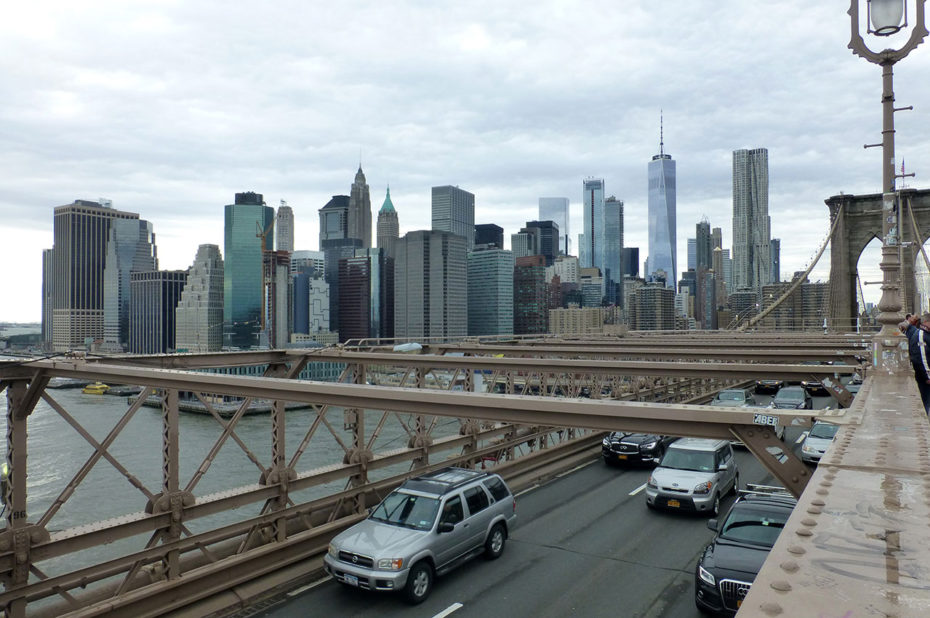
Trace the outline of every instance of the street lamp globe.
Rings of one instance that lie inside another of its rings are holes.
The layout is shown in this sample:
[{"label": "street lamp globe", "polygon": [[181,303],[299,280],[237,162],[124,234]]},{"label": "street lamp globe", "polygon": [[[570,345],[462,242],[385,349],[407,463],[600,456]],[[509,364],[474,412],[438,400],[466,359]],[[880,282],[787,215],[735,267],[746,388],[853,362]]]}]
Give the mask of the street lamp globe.
[{"label": "street lamp globe", "polygon": [[869,21],[872,25],[868,32],[880,36],[889,36],[896,33],[906,26],[905,9],[905,0],[868,0],[868,5]]}]

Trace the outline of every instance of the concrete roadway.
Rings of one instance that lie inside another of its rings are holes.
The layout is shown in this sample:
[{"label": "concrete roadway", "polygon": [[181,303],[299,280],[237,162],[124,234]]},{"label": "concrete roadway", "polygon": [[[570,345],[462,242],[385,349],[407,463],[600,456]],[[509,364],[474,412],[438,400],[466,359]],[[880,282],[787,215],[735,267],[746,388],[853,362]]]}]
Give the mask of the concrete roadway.
[{"label": "concrete roadway", "polygon": [[[420,606],[410,607],[397,595],[366,592],[349,588],[326,578],[303,590],[293,592],[285,602],[257,615],[281,617],[340,616],[372,618],[388,616],[454,618],[601,616],[607,617],[676,618],[700,616],[693,602],[694,570],[699,555],[714,535],[706,526],[706,517],[650,511],[645,507],[644,485],[651,470],[607,466],[601,458],[517,497],[518,524],[511,534],[502,557],[493,563],[478,558],[436,580],[431,596]],[[742,483],[773,484],[772,478],[746,449],[735,449]],[[802,432],[788,428],[784,440],[798,452]],[[835,404],[831,397],[814,397],[815,409]],[[732,496],[723,503],[724,513],[733,501]]]}]

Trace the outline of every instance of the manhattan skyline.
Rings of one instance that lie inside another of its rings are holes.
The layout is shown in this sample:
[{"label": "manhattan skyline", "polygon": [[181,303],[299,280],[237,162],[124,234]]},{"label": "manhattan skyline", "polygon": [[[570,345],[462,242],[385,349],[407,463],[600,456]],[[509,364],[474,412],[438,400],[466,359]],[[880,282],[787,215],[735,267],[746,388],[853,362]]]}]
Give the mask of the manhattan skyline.
[{"label": "manhattan skyline", "polygon": [[[317,249],[318,212],[333,194],[345,194],[360,161],[373,194],[380,197],[390,184],[401,232],[429,228],[430,187],[451,184],[475,193],[475,222],[502,225],[506,238],[536,216],[538,197],[563,195],[572,201],[571,234],[582,230],[580,180],[590,176],[605,178],[605,193],[625,202],[625,245],[646,250],[646,163],[654,152],[660,107],[666,118],[665,144],[678,164],[678,254],[686,256],[687,231],[705,215],[731,239],[731,152],[761,146],[769,150],[771,236],[782,239],[781,271],[784,278],[805,265],[827,232],[826,198],[839,193],[875,193],[880,185],[879,152],[861,148],[880,139],[880,71],[849,53],[847,3],[813,6],[788,1],[775,7],[733,2],[676,6],[674,18],[646,1],[615,6],[584,2],[570,8],[543,3],[536,10],[483,3],[441,8],[401,2],[371,7],[334,7],[309,19],[312,8],[295,2],[260,8],[220,5],[138,7],[104,2],[87,7],[51,2],[11,7],[0,73],[8,92],[0,111],[0,207],[3,241],[4,282],[17,291],[0,299],[0,321],[37,321],[41,315],[41,250],[52,246],[53,207],[103,197],[153,223],[162,269],[190,267],[200,243],[222,245],[222,207],[235,192],[256,191],[272,205],[283,199],[295,210],[295,249]],[[929,86],[930,55],[923,45],[895,70],[896,104],[916,108],[896,115],[897,156],[918,176],[908,184],[924,188],[930,175]],[[827,279],[825,259],[811,278]]]}]

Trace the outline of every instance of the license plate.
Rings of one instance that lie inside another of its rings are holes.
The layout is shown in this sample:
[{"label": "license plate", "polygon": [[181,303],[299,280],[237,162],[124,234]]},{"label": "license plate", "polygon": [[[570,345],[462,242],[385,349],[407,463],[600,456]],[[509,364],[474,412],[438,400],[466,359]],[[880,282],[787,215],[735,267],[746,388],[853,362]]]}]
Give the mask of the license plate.
[{"label": "license plate", "polygon": [[626,460],[628,457],[628,456],[624,454],[620,454],[619,456],[618,454],[618,459],[622,460]]},{"label": "license plate", "polygon": [[667,506],[670,507],[674,508],[678,508],[680,507],[680,503],[678,500],[670,499],[667,502]]},{"label": "license plate", "polygon": [[344,575],[345,584],[346,583],[353,586],[358,587],[359,581],[357,577],[349,574]]}]

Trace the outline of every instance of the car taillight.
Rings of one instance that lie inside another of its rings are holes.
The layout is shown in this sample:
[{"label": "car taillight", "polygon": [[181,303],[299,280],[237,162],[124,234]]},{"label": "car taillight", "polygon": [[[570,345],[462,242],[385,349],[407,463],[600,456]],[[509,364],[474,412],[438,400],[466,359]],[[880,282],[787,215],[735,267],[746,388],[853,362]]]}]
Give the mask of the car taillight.
[{"label": "car taillight", "polygon": [[516,501],[514,497],[513,502],[513,512],[515,515],[516,511]]}]

